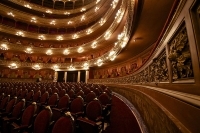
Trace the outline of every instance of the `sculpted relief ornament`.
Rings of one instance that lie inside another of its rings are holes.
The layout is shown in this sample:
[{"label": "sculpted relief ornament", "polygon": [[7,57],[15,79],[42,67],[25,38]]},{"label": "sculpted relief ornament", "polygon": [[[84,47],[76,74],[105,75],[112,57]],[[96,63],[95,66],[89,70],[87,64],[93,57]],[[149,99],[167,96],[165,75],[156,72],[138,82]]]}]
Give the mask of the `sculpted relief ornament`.
[{"label": "sculpted relief ornament", "polygon": [[149,70],[150,68],[149,78],[150,82],[165,82],[169,81],[168,74],[168,70],[166,60],[166,55],[164,50],[163,53],[159,56],[161,57],[155,58],[153,59],[153,63],[150,65]]},{"label": "sculpted relief ornament", "polygon": [[171,62],[173,80],[177,80],[182,79],[192,78],[194,77],[193,74],[192,63],[191,56],[188,39],[187,32],[185,27],[184,26],[171,42],[170,45],[170,49],[168,58]]}]

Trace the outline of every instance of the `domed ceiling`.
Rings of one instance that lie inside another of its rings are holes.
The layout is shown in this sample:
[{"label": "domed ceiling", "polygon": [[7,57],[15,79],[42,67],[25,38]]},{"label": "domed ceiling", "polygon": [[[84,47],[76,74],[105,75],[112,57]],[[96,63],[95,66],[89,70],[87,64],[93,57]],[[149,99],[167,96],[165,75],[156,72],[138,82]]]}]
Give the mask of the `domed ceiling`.
[{"label": "domed ceiling", "polygon": [[174,3],[178,3],[172,0],[162,1],[153,0],[149,1],[141,0],[8,0],[0,0],[0,67],[44,69],[44,68],[53,69],[70,69],[74,68],[79,69],[88,69],[88,67],[104,66],[104,67],[116,64],[132,58],[148,48],[151,49],[161,34]]}]

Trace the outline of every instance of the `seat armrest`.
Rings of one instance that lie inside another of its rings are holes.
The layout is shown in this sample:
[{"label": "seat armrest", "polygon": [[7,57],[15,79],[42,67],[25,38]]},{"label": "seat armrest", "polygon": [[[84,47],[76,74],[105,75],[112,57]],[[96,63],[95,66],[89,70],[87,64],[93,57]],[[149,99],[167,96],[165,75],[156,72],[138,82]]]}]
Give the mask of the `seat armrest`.
[{"label": "seat armrest", "polygon": [[89,124],[93,126],[97,126],[96,123],[96,122],[90,120],[85,118],[80,117],[76,120],[79,122],[84,122]]}]

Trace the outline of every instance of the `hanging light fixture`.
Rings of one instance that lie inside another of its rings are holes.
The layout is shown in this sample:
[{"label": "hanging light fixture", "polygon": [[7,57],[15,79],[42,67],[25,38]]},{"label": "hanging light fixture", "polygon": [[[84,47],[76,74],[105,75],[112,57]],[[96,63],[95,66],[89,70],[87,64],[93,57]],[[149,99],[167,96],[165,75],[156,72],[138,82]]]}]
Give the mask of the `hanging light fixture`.
[{"label": "hanging light fixture", "polygon": [[31,54],[33,52],[31,48],[26,48],[25,52],[29,54]]},{"label": "hanging light fixture", "polygon": [[41,69],[39,65],[37,64],[32,67],[32,68],[36,70],[37,70]]},{"label": "hanging light fixture", "polygon": [[10,69],[16,69],[17,67],[16,63],[13,63],[8,66]]},{"label": "hanging light fixture", "polygon": [[69,67],[67,68],[70,70],[74,70],[76,68],[73,66],[72,59],[71,57],[71,63]]}]

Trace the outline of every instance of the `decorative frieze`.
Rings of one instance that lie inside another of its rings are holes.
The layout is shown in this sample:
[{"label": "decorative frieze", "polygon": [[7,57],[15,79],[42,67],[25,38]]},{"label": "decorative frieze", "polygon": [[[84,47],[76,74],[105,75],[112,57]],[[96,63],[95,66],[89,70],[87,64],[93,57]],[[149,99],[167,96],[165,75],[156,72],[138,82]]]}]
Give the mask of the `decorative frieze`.
[{"label": "decorative frieze", "polygon": [[172,73],[172,78],[174,81],[184,79],[194,78],[192,64],[190,49],[189,44],[188,38],[187,31],[185,26],[184,26],[180,28],[180,29],[176,35],[173,39],[169,44],[169,52],[168,59],[169,59],[171,63]]}]

